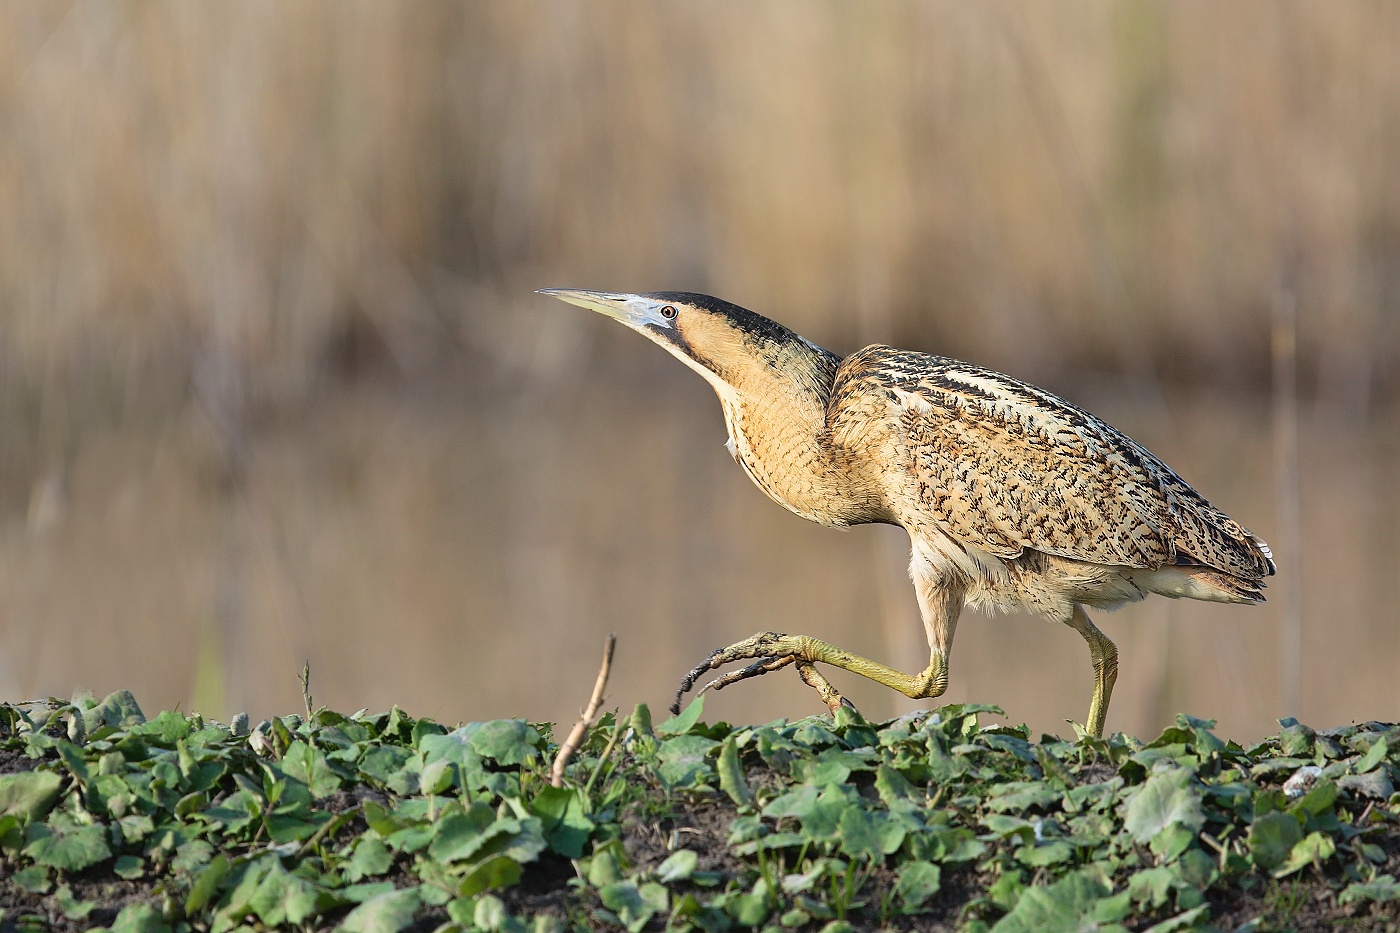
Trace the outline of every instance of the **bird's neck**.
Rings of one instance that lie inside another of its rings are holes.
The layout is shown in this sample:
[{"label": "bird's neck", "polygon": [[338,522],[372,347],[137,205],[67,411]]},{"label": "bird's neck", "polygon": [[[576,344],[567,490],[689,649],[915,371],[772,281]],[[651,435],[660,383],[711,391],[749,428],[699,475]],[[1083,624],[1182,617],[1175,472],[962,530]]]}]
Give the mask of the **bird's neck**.
[{"label": "bird's neck", "polygon": [[728,374],[729,389],[720,393],[729,435],[729,450],[757,486],[775,501],[804,518],[826,525],[841,526],[878,519],[871,494],[823,441],[827,410],[838,360],[832,354],[816,351],[798,354],[776,366],[759,366],[740,375]]}]

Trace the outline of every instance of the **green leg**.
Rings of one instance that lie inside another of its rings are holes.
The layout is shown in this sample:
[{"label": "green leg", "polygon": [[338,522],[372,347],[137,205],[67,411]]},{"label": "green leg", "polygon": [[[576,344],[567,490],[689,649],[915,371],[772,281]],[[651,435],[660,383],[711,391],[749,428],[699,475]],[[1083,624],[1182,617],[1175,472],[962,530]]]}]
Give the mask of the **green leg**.
[{"label": "green leg", "polygon": [[1065,623],[1077,630],[1088,644],[1095,675],[1095,685],[1088,716],[1085,726],[1088,733],[1096,737],[1102,737],[1107,712],[1117,674],[1118,653],[1115,644],[1089,620],[1082,606],[1076,604],[1072,616]]},{"label": "green leg", "polygon": [[777,667],[776,660],[791,658],[797,663],[805,681],[819,690],[828,706],[840,705],[841,697],[811,665],[818,663],[828,664],[860,675],[892,688],[913,699],[937,697],[947,689],[947,667],[945,654],[936,648],[932,652],[929,667],[917,674],[906,674],[809,636],[763,632],[714,652],[684,678],[676,702],[707,672],[738,660],[757,659],[762,663],[751,665],[738,675],[719,678],[711,685],[718,688],[747,677],[769,672]]}]

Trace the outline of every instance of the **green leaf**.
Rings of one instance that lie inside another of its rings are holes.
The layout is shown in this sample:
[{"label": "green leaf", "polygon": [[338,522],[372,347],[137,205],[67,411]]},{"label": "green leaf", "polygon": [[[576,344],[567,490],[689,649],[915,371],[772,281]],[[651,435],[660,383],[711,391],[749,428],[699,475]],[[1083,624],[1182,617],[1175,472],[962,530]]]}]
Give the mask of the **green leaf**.
[{"label": "green leaf", "polygon": [[530,812],[540,818],[544,837],[550,848],[566,858],[577,858],[582,856],[586,844],[595,827],[594,822],[586,815],[587,807],[581,790],[561,787],[545,786],[529,805]]},{"label": "green leaf", "polygon": [[196,879],[185,902],[184,911],[187,916],[194,916],[200,913],[207,904],[211,903],[230,867],[228,855],[222,853],[215,856]]},{"label": "green leaf", "polygon": [[1010,782],[993,786],[991,790],[992,795],[985,805],[987,809],[1000,812],[1023,812],[1032,808],[1046,808],[1062,799],[1063,794],[1043,782]]},{"label": "green leaf", "polygon": [[752,806],[754,802],[753,795],[745,778],[736,743],[731,735],[721,745],[717,765],[720,787],[738,806]]},{"label": "green leaf", "polygon": [[523,872],[522,866],[518,860],[506,854],[500,854],[486,859],[476,866],[464,877],[459,886],[458,893],[463,896],[472,896],[486,890],[509,887],[519,882]]},{"label": "green leaf", "polygon": [[1195,930],[1199,928],[1201,922],[1207,918],[1210,910],[1210,904],[1201,904],[1148,928],[1146,933],[1174,933],[1181,930]]},{"label": "green leaf", "polygon": [[147,721],[132,693],[127,690],[119,690],[107,696],[100,704],[83,711],[83,719],[86,731],[89,735],[102,726],[110,726],[118,729],[141,725]]},{"label": "green leaf", "polygon": [[803,834],[814,839],[826,839],[836,834],[842,814],[851,807],[853,801],[847,798],[844,787],[830,784],[818,794],[818,789],[810,785],[803,785],[776,798],[767,805],[762,812],[764,816],[773,819],[793,817],[801,821]]},{"label": "green leaf", "polygon": [[59,774],[49,771],[23,771],[17,773],[0,776],[0,814],[14,814],[28,821],[39,821],[48,813],[57,799],[62,778]]},{"label": "green leaf", "polygon": [[88,825],[57,833],[43,824],[32,825],[28,834],[29,841],[23,851],[38,864],[52,867],[64,871],[79,871],[111,857],[104,827],[100,825]]},{"label": "green leaf", "polygon": [[76,899],[68,885],[64,884],[57,889],[54,896],[55,901],[66,918],[72,920],[82,920],[94,909],[99,905],[97,901],[84,901]]},{"label": "green leaf", "polygon": [[386,785],[390,785],[412,757],[412,752],[402,747],[390,745],[374,745],[368,749],[358,763],[358,769],[364,774]]},{"label": "green leaf", "polygon": [[1355,768],[1355,773],[1364,774],[1379,766],[1387,758],[1389,751],[1387,740],[1383,736],[1371,745],[1366,754],[1360,759]]},{"label": "green leaf", "polygon": [[905,830],[882,811],[871,811],[858,807],[849,807],[839,816],[838,835],[842,844],[842,851],[851,858],[865,858],[872,861],[882,860],[883,856],[896,850],[904,840]]},{"label": "green leaf", "polygon": [[1304,812],[1315,816],[1319,816],[1332,810],[1333,806],[1338,795],[1338,786],[1330,780],[1321,780],[1307,793],[1288,808],[1291,813]]},{"label": "green leaf", "polygon": [[415,915],[422,903],[418,888],[406,888],[401,890],[389,891],[370,898],[357,906],[345,917],[338,929],[347,933],[396,933],[412,924]]},{"label": "green leaf", "polygon": [[630,719],[630,725],[636,735],[652,739],[655,735],[649,706],[645,703],[640,703],[635,707]]},{"label": "green leaf", "polygon": [[1287,757],[1306,757],[1312,753],[1315,731],[1295,721],[1285,727],[1278,737],[1281,754]]},{"label": "green leaf", "polygon": [[907,862],[900,870],[894,889],[895,894],[904,906],[907,912],[914,912],[939,891],[941,884],[941,870],[938,865],[925,861]]},{"label": "green leaf", "polygon": [[47,894],[52,884],[48,868],[40,865],[34,865],[16,872],[12,878],[12,883],[18,888],[31,894],[40,895]]},{"label": "green leaf", "polygon": [[1180,767],[1152,774],[1127,803],[1124,812],[1124,825],[1138,843],[1148,843],[1163,830],[1169,827],[1180,826],[1194,834],[1204,823],[1201,792],[1194,784],[1194,777],[1191,771]]},{"label": "green leaf", "polygon": [[126,880],[134,880],[142,877],[145,873],[145,866],[141,857],[132,855],[120,855],[113,862],[113,873]]},{"label": "green leaf", "polygon": [[1034,868],[1047,867],[1072,860],[1075,853],[1074,846],[1064,839],[1052,839],[1033,845],[1026,845],[1017,850],[1016,857],[1021,864]]},{"label": "green leaf", "polygon": [[1336,782],[1339,787],[1355,795],[1386,801],[1395,791],[1394,786],[1388,774],[1388,769],[1379,767],[1363,774],[1342,775]]},{"label": "green leaf", "polygon": [[299,739],[292,742],[284,754],[281,763],[282,770],[288,775],[299,780],[308,786],[313,797],[319,799],[337,791],[341,785],[341,779],[331,767],[323,752]]},{"label": "green leaf", "polygon": [[671,883],[688,880],[691,876],[698,864],[698,853],[688,849],[679,849],[672,853],[656,870],[657,879],[663,883]]},{"label": "green leaf", "polygon": [[495,817],[493,811],[481,801],[476,801],[468,811],[447,816],[440,821],[428,849],[430,857],[444,862],[463,861],[481,855],[505,854],[519,862],[532,861],[547,845],[540,830],[540,821],[534,817],[521,820],[511,817]]},{"label": "green leaf", "polygon": [[660,884],[646,883],[640,886],[632,882],[621,882],[604,886],[598,893],[603,905],[616,914],[620,922],[632,933],[638,933],[654,915],[669,910],[669,893]]},{"label": "green leaf", "polygon": [[126,905],[118,914],[110,929],[112,933],[170,933],[170,927],[156,910],[149,903],[140,902]]},{"label": "green leaf", "polygon": [[280,862],[273,862],[248,900],[248,907],[270,926],[287,924],[296,925],[339,904],[340,900],[321,887],[283,869]]},{"label": "green leaf", "polygon": [[366,877],[378,876],[388,871],[393,865],[393,856],[382,840],[377,834],[367,833],[356,842],[351,858],[345,867],[346,878],[356,883]]},{"label": "green leaf", "polygon": [[502,765],[519,765],[529,762],[536,754],[536,748],[542,737],[523,720],[497,720],[481,724],[469,737],[469,747],[483,757],[493,759]]},{"label": "green leaf", "polygon": [[1370,882],[1357,882],[1348,886],[1338,897],[1338,903],[1344,905],[1366,901],[1381,903],[1400,901],[1400,885],[1392,875],[1378,875]]},{"label": "green leaf", "polygon": [[1334,841],[1328,836],[1320,832],[1312,832],[1293,846],[1284,864],[1274,872],[1274,877],[1283,877],[1298,871],[1312,864],[1319,864],[1335,855],[1336,847]]},{"label": "green leaf", "polygon": [[694,698],[684,711],[678,715],[672,716],[655,727],[657,733],[664,736],[673,736],[687,734],[694,727],[703,711],[704,695],[699,695]]},{"label": "green leaf", "polygon": [[1101,922],[1098,912],[1106,900],[1109,916],[1122,909],[1115,900],[1107,897],[1109,890],[1103,882],[1090,873],[1080,872],[1068,876],[1048,887],[1032,887],[1025,889],[1013,909],[992,928],[995,933],[1076,933],[1094,930],[1123,929],[1113,921]]},{"label": "green leaf", "polygon": [[1275,811],[1256,818],[1250,830],[1248,841],[1254,863],[1262,870],[1271,871],[1284,863],[1295,845],[1302,839],[1302,832],[1297,818],[1290,814]]},{"label": "green leaf", "polygon": [[698,783],[713,772],[707,756],[720,743],[698,735],[681,735],[663,742],[658,751],[658,775],[670,788],[683,787]]}]

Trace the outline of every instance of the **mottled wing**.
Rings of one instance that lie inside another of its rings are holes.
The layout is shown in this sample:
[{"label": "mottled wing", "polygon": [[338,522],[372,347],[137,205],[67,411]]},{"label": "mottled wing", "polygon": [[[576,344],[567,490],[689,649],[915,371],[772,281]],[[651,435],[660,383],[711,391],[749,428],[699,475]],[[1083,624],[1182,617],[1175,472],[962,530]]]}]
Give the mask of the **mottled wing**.
[{"label": "mottled wing", "polygon": [[846,359],[838,370],[828,422],[830,442],[854,450],[862,447],[909,472],[920,502],[952,536],[1001,557],[1016,557],[1026,548],[1082,561],[1139,568],[1156,568],[1169,563],[1199,564],[1256,581],[1274,569],[1261,542],[1218,510],[1143,447],[1099,419],[1045,391],[995,372],[941,357],[873,345]]}]

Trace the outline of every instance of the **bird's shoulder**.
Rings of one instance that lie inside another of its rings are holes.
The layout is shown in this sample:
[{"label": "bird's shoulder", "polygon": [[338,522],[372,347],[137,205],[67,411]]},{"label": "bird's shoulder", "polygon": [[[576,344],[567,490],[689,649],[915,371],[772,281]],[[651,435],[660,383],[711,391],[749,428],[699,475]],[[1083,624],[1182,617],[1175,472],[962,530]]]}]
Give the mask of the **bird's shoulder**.
[{"label": "bird's shoulder", "polygon": [[847,357],[837,369],[828,416],[828,436],[833,444],[879,449],[879,456],[900,462],[909,475],[908,492],[955,536],[999,556],[1015,557],[1027,548],[1074,559],[1130,567],[1158,567],[1187,550],[1194,559],[1229,572],[1254,574],[1260,569],[1250,534],[1214,507],[1149,451],[1099,418],[1047,391],[998,372],[950,358],[875,344]]}]

